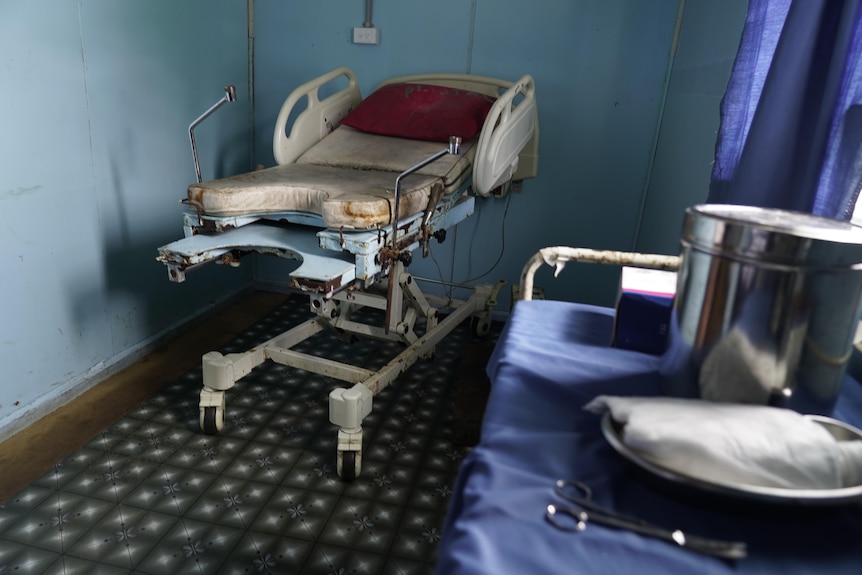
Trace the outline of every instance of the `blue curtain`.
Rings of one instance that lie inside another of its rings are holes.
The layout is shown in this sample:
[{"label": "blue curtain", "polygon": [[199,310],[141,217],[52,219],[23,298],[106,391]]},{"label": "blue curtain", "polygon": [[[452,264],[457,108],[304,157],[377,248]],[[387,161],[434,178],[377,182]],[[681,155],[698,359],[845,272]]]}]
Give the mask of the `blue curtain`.
[{"label": "blue curtain", "polygon": [[749,205],[801,211],[839,219],[850,219],[862,182],[862,5],[862,0],[750,0],[745,26],[727,90],[721,105],[721,119],[708,202]]}]

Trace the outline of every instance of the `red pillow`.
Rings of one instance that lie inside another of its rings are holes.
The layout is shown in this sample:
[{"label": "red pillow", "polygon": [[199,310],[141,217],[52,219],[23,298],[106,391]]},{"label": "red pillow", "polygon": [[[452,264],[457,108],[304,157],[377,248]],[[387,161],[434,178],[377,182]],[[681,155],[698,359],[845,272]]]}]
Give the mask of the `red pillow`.
[{"label": "red pillow", "polygon": [[465,141],[474,137],[482,128],[485,118],[496,98],[475,92],[446,87],[423,84],[400,83],[383,86],[363,101],[343,120],[343,124],[368,133],[411,139],[440,142],[448,142],[450,136],[459,136]]}]

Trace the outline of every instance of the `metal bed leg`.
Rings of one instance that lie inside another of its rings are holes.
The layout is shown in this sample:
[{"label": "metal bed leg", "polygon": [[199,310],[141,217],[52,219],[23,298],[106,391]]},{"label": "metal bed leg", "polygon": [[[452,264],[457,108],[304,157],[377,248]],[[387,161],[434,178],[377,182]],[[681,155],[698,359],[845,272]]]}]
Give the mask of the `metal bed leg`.
[{"label": "metal bed leg", "polygon": [[262,350],[256,349],[243,354],[229,354],[225,356],[218,352],[209,352],[202,357],[203,378],[203,387],[200,394],[200,425],[205,434],[215,434],[223,428],[225,416],[225,391],[233,387],[236,381],[267,359]]},{"label": "metal bed leg", "polygon": [[457,308],[403,351],[386,365],[369,377],[349,388],[336,388],[330,394],[330,422],[339,426],[337,448],[337,467],[340,477],[345,480],[351,480],[358,476],[361,470],[362,436],[361,422],[371,412],[373,397],[379,393],[414,364],[417,359],[427,356],[441,340],[466,319],[478,313],[489,312],[487,308],[490,296],[494,291],[494,286],[476,286],[472,296],[467,300],[460,303]]}]

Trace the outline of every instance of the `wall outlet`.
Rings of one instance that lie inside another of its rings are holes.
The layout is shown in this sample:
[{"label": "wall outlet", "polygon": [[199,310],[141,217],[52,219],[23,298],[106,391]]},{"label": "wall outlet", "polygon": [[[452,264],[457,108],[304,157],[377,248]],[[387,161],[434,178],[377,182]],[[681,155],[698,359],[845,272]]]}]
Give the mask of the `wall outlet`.
[{"label": "wall outlet", "polygon": [[377,27],[366,27],[353,27],[353,43],[358,44],[366,44],[375,45],[379,44],[379,33]]}]

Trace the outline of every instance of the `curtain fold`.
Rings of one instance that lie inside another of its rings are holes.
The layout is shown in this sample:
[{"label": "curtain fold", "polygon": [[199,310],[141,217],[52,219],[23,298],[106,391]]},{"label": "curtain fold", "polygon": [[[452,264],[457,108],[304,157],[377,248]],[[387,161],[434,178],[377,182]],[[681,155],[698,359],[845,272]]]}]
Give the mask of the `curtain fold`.
[{"label": "curtain fold", "polygon": [[850,219],[862,179],[862,75],[860,55],[862,48],[862,0],[750,0],[745,26],[727,90],[721,104],[721,119],[708,202],[760,206],[813,213],[839,219]]}]

